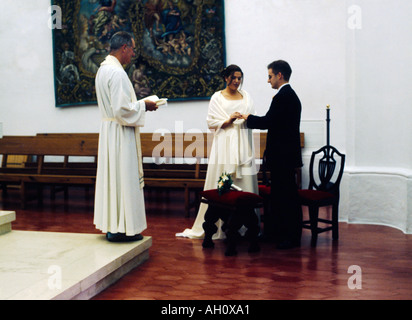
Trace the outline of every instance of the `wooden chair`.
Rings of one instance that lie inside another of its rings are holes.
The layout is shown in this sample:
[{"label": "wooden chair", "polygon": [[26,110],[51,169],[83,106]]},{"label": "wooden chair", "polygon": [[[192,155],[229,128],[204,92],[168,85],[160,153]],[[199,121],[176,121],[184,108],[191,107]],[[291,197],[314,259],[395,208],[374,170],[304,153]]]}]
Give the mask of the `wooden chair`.
[{"label": "wooden chair", "polygon": [[[308,189],[303,190],[299,190],[299,195],[301,204],[309,208],[309,220],[303,221],[303,228],[310,229],[312,234],[311,243],[311,247],[316,247],[318,234],[331,230],[333,240],[337,240],[339,236],[338,225],[339,192],[339,188],[344,169],[345,159],[345,155],[340,153],[336,148],[327,145],[312,153],[309,170],[309,184]],[[319,218],[319,207],[332,206],[332,215],[331,219],[327,219]],[[319,222],[329,225],[323,228],[318,227]],[[317,167],[314,166],[317,162]],[[316,173],[314,168],[317,168]]]}]

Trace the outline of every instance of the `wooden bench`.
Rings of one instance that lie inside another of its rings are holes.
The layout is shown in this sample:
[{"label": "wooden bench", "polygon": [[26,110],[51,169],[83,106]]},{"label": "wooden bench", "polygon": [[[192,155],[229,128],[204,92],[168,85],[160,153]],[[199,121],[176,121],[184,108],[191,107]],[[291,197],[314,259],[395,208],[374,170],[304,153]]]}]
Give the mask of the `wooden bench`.
[{"label": "wooden bench", "polygon": [[[145,187],[152,188],[175,188],[184,190],[185,208],[186,216],[189,216],[191,208],[197,206],[199,202],[196,191],[202,190],[204,186],[207,168],[207,163],[201,163],[206,161],[212,144],[212,135],[205,133],[169,133],[162,135],[159,133],[141,133],[142,154],[144,158],[144,175]],[[193,202],[190,201],[191,192],[195,192],[195,197]]]},{"label": "wooden bench", "polygon": [[[21,205],[24,209],[27,201],[26,188],[28,184],[61,186],[78,185],[84,185],[95,186],[98,146],[98,133],[79,134],[75,133],[63,134],[57,134],[39,134],[35,136],[4,136],[0,141],[0,153],[3,157],[0,172],[0,181],[3,185],[14,184],[20,186]],[[192,207],[198,205],[200,199],[195,196],[194,202],[190,202],[190,192],[203,190],[207,168],[207,160],[213,139],[212,133],[169,133],[163,135],[159,133],[141,133],[141,139],[145,186],[149,188],[174,188],[183,189],[185,194],[185,212],[188,217]],[[11,155],[23,155],[30,156],[35,160],[17,168],[6,167],[7,159]],[[254,133],[256,150],[255,157],[262,160],[266,144],[266,133]],[[44,159],[48,156],[62,156],[64,161],[56,162],[48,162]],[[70,157],[89,157],[93,160],[81,161],[70,161]],[[304,146],[304,134],[301,132],[301,146]],[[262,178],[261,172],[258,179]]]},{"label": "wooden bench", "polygon": [[[96,178],[96,169],[88,167],[68,167],[50,164],[45,164],[44,158],[47,156],[65,156],[93,157],[97,155],[98,143],[96,137],[90,137],[66,136],[62,137],[54,136],[4,136],[0,141],[0,152],[3,156],[2,163],[2,167],[0,171],[0,183],[5,184],[14,184],[20,186],[21,207],[25,208],[27,200],[26,193],[26,185],[33,184],[41,185],[45,184],[60,185],[94,185]],[[11,168],[3,165],[7,162],[8,155],[26,155],[34,157],[34,162],[21,168]]]}]

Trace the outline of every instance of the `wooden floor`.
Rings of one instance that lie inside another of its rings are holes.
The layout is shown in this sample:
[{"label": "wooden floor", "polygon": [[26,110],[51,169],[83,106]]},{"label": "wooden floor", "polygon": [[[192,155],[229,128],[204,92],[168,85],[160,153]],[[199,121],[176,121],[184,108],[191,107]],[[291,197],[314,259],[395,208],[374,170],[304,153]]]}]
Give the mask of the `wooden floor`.
[{"label": "wooden floor", "polygon": [[[331,299],[338,300],[369,299],[376,300],[387,299],[408,300],[412,298],[412,235],[405,235],[399,230],[383,226],[347,224],[340,223],[340,240],[334,244],[329,233],[320,234],[317,248],[310,248],[310,234],[308,230],[303,230],[302,247],[284,251],[278,250],[271,244],[262,244],[262,252],[251,254],[247,253],[247,243],[239,245],[237,257],[224,257],[224,243],[218,240],[214,249],[202,249],[201,240],[192,240],[175,237],[175,233],[180,232],[191,226],[194,220],[194,212],[191,218],[184,218],[183,192],[152,191],[145,191],[148,227],[144,234],[153,237],[153,245],[150,251],[150,259],[94,298],[98,300],[118,300],[123,299],[142,300],[260,300]],[[69,201],[65,201],[62,194],[58,194],[55,200],[51,201],[47,189],[44,195],[44,204],[40,207],[33,201],[26,210],[19,210],[18,196],[16,192],[11,191],[7,198],[0,198],[0,210],[16,210],[17,218],[13,225],[14,230],[91,233],[100,233],[93,226],[93,191],[87,196],[83,189],[71,188],[69,192]]]}]

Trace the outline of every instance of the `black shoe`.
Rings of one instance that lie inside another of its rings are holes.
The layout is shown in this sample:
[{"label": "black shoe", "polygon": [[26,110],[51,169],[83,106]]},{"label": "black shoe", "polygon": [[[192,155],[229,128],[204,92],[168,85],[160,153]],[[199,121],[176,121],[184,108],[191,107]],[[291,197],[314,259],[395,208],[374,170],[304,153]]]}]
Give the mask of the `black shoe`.
[{"label": "black shoe", "polygon": [[137,234],[132,236],[127,236],[123,233],[113,233],[107,232],[106,237],[107,240],[111,242],[125,242],[138,241],[143,239],[143,237],[141,234]]},{"label": "black shoe", "polygon": [[143,240],[143,236],[141,234],[137,234],[133,236],[126,236],[126,241],[138,241]]}]

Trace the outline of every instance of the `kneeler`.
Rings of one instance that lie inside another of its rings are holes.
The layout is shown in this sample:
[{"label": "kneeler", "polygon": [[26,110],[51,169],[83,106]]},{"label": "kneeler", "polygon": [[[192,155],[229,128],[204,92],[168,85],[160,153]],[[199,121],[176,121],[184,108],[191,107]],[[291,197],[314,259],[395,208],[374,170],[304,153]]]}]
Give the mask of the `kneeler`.
[{"label": "kneeler", "polygon": [[223,222],[222,230],[226,233],[226,246],[225,256],[232,256],[237,254],[236,247],[238,240],[240,237],[238,230],[244,225],[247,229],[245,236],[250,243],[248,252],[256,252],[260,250],[258,243],[258,236],[260,229],[259,224],[259,220],[256,214],[255,209],[263,206],[263,198],[256,194],[248,192],[231,190],[220,196],[217,189],[203,191],[199,194],[202,197],[201,202],[208,204],[208,208],[205,214],[205,221],[202,226],[205,232],[205,236],[202,245],[205,248],[213,248],[214,246],[212,239],[213,234],[217,231],[216,223],[220,218]]}]

